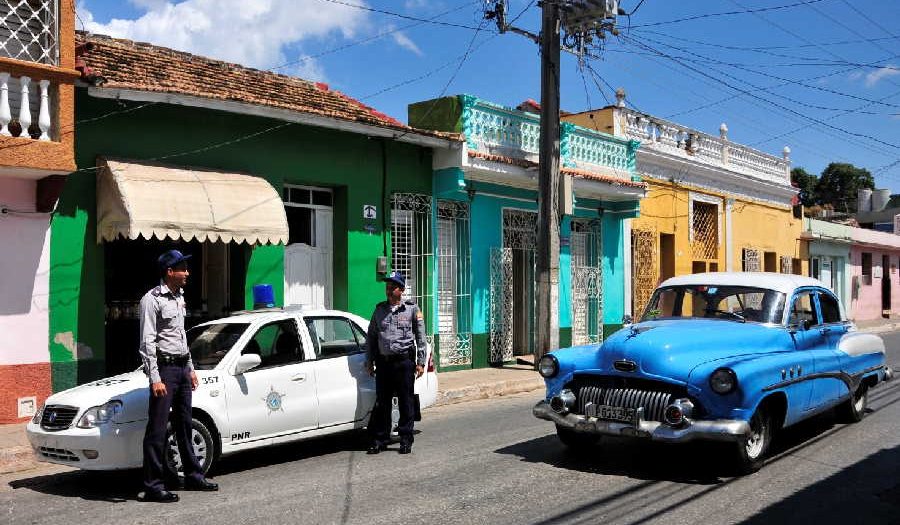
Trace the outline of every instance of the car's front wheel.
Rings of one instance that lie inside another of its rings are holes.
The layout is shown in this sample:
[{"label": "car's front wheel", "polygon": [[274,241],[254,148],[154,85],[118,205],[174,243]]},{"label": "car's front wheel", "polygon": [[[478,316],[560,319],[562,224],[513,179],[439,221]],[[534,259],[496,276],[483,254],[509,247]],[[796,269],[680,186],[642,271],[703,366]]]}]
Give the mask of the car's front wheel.
[{"label": "car's front wheel", "polygon": [[557,425],[556,427],[557,435],[561,442],[567,447],[574,450],[579,450],[589,448],[595,446],[599,441],[599,436],[585,433],[580,433],[568,428]]},{"label": "car's front wheel", "polygon": [[860,384],[850,398],[840,405],[837,410],[839,419],[844,422],[851,423],[859,422],[865,415],[868,397],[868,386],[865,384]]},{"label": "car's front wheel", "polygon": [[[208,472],[214,462],[216,449],[214,440],[211,432],[204,421],[192,417],[191,426],[191,433],[188,444],[192,449],[204,475]],[[175,437],[170,428],[167,434],[167,456],[170,466],[181,475],[183,475],[183,464]]]},{"label": "car's front wheel", "polygon": [[773,429],[771,417],[765,409],[761,407],[753,415],[750,420],[750,434],[736,443],[736,467],[739,474],[748,474],[759,470],[763,465],[765,456],[770,446],[773,435]]}]

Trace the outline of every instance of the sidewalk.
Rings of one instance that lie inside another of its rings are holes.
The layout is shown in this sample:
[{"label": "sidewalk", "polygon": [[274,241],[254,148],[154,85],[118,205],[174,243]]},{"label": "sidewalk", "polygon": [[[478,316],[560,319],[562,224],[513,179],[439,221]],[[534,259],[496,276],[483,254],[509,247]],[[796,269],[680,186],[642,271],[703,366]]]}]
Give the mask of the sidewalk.
[{"label": "sidewalk", "polygon": [[[439,391],[435,406],[465,402],[543,389],[544,382],[528,360],[521,359],[517,364],[509,366],[458,371],[439,374]],[[37,466],[25,434],[25,424],[14,424],[0,425],[0,474],[28,470]],[[862,331],[870,333],[879,333],[900,330],[900,318],[858,322],[857,327]]]}]

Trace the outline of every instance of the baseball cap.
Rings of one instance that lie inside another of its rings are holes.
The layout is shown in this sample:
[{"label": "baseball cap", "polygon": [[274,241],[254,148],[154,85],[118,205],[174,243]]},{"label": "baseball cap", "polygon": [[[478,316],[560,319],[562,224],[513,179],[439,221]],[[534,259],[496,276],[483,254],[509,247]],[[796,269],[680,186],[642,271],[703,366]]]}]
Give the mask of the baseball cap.
[{"label": "baseball cap", "polygon": [[405,278],[402,273],[397,271],[393,271],[387,276],[383,280],[386,282],[391,281],[397,284],[402,288],[405,289]]},{"label": "baseball cap", "polygon": [[158,259],[158,265],[160,270],[165,270],[169,268],[173,268],[180,263],[185,261],[191,257],[191,255],[185,255],[178,250],[173,249],[162,254]]}]

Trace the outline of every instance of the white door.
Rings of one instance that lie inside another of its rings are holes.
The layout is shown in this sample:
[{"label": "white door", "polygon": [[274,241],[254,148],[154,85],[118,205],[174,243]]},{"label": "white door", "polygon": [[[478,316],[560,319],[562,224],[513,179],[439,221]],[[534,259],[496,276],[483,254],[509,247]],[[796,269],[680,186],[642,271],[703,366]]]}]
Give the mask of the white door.
[{"label": "white door", "polygon": [[360,421],[359,427],[371,410],[375,400],[375,381],[365,370],[366,353],[365,332],[352,321],[342,316],[304,316],[304,321],[316,358],[314,366],[319,404],[319,426],[324,427]]},{"label": "white door", "polygon": [[821,275],[820,280],[830,289],[834,292],[834,284],[832,278],[832,257],[821,257]]},{"label": "white door", "polygon": [[316,428],[318,421],[318,406],[316,395],[314,361],[305,361],[296,322],[292,319],[284,319],[261,326],[242,349],[242,354],[258,353],[262,361],[260,366],[237,376],[226,376],[225,390],[232,435],[222,437],[227,444],[230,437],[233,444],[288,435],[302,431]]},{"label": "white door", "polygon": [[285,275],[285,305],[303,305],[314,307],[331,308],[332,301],[332,212],[329,210],[315,209],[315,246],[299,243],[290,244],[285,249],[284,271]]}]

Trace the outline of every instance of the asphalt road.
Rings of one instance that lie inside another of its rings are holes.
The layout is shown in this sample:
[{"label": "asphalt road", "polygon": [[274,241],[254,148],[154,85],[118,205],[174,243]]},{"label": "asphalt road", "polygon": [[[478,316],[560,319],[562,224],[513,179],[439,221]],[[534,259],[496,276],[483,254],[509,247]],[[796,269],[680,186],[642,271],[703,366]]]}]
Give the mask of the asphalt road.
[{"label": "asphalt road", "polygon": [[[47,468],[0,481],[0,522],[52,524],[136,523],[224,524],[235,523],[384,523],[475,524],[614,523],[632,524],[725,523],[889,523],[900,524],[900,383],[900,379],[870,392],[870,411],[859,425],[837,424],[830,413],[782,433],[774,456],[758,474],[730,478],[719,449],[697,444],[675,446],[607,439],[594,453],[575,458],[558,442],[551,424],[531,417],[531,406],[540,398],[540,392],[436,408],[426,412],[411,456],[401,456],[393,449],[376,456],[367,456],[358,434],[324,439],[233,456],[222,461],[215,478],[221,485],[220,493],[182,493],[182,502],[167,505],[140,503],[134,499],[140,488],[140,472],[105,474]],[[900,371],[900,333],[885,334],[891,366]]]}]

